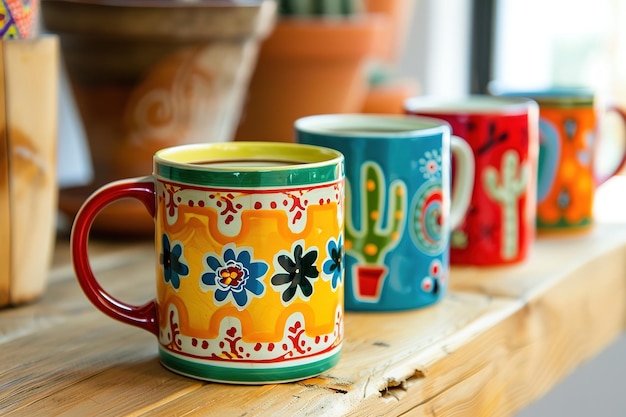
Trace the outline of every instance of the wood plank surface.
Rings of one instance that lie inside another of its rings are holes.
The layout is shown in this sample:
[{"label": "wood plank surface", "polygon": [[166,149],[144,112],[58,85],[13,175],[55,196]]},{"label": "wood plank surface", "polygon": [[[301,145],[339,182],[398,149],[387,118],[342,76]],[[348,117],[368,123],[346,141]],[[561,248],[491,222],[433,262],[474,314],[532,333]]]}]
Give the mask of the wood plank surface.
[{"label": "wood plank surface", "polygon": [[[19,329],[8,330],[14,337],[5,336],[2,345],[6,362],[0,375],[3,385],[0,391],[0,412],[4,415],[20,415],[24,413],[46,413],[53,409],[63,414],[80,415],[88,408],[98,415],[133,415],[157,406],[164,415],[192,410],[212,399],[217,414],[227,415],[241,408],[242,395],[247,395],[250,406],[244,411],[259,415],[296,415],[306,408],[306,413],[324,412],[329,407],[337,409],[340,414],[346,413],[361,401],[363,397],[378,396],[390,387],[421,374],[419,368],[436,358],[448,354],[437,346],[462,330],[470,335],[480,332],[486,322],[499,321],[513,310],[514,301],[502,301],[477,294],[452,294],[437,306],[419,311],[388,314],[347,314],[345,327],[347,337],[341,363],[326,375],[299,383],[279,385],[262,401],[259,392],[268,392],[268,387],[234,387],[230,385],[201,383],[175,375],[161,368],[156,358],[156,341],[149,333],[112,321],[91,307],[74,281],[69,278],[56,281],[40,303],[9,311],[6,317],[17,323],[16,318],[22,317],[22,327],[32,317],[41,314],[38,320],[32,320],[30,333],[19,333]],[[131,302],[143,302],[150,293],[154,267],[151,248],[147,245],[129,252],[124,258],[138,260],[132,263],[122,262],[96,272],[102,283],[115,295]],[[94,398],[104,395],[107,390],[115,401],[103,401],[99,406],[93,405]],[[117,381],[130,372],[134,390]],[[31,358],[25,367],[21,364],[23,356]],[[156,379],[164,386],[150,389]],[[99,381],[107,387],[86,382],[92,380]],[[277,391],[281,391],[280,400],[275,402]],[[62,402],[62,398],[73,398],[71,402]],[[10,374],[12,383],[3,379]]]},{"label": "wood plank surface", "polygon": [[[453,268],[450,291],[438,305],[415,311],[382,314],[346,313],[344,350],[339,364],[324,375],[295,383],[255,386],[242,386],[201,382],[173,374],[158,364],[156,339],[149,333],[111,320],[91,306],[76,283],[69,261],[67,239],[58,240],[49,288],[39,301],[24,306],[0,310],[0,415],[7,416],[174,416],[364,416],[389,415],[444,416],[509,416],[539,397],[579,365],[609,345],[626,327],[626,221],[601,221],[591,233],[568,239],[537,239],[531,260],[517,267],[480,269]],[[89,251],[99,281],[116,296],[130,302],[142,303],[154,295],[154,255],[151,242],[94,241]]]}]

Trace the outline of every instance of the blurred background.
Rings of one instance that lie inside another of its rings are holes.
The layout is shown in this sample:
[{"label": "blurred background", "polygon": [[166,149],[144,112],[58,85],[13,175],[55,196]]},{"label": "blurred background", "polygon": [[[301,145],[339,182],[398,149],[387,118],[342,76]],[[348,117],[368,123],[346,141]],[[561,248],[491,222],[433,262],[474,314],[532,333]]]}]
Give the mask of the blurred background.
[{"label": "blurred background", "polygon": [[[626,105],[626,30],[622,24],[626,14],[626,4],[619,0],[527,0],[520,2],[513,0],[410,0],[406,9],[410,14],[399,30],[401,39],[396,40],[398,53],[393,52],[386,65],[394,76],[411,80],[415,83],[409,91],[419,94],[452,95],[487,92],[488,84],[495,80],[502,85],[530,89],[558,85],[592,86],[606,101]],[[61,164],[60,180],[62,186],[84,182],[90,174],[88,163],[79,163],[87,151],[80,136],[84,135],[70,96],[65,93],[61,111],[62,138],[60,152],[61,160],[71,164]],[[68,92],[67,78],[63,78],[63,91]],[[612,129],[622,129],[616,122]]]},{"label": "blurred background", "polygon": [[[433,0],[418,1],[400,67],[404,74],[416,76],[420,83],[422,94],[453,95],[466,92],[483,93],[492,81],[522,89],[534,89],[558,85],[574,85],[591,87],[598,91],[603,100],[626,105],[626,24],[626,2],[619,0]],[[626,397],[623,390],[623,377],[626,373],[626,337],[623,336],[601,354],[579,368],[542,398],[518,413],[518,417],[568,416],[573,417],[604,416],[626,416]],[[621,124],[609,118],[605,121],[608,129],[614,137],[623,136]],[[611,165],[609,149],[605,154]]]},{"label": "blurred background", "polygon": [[[370,100],[375,87],[400,84],[390,102],[391,107],[377,107],[375,103],[362,110],[400,112],[403,95],[428,94],[450,96],[472,93],[487,93],[490,82],[521,89],[533,89],[552,86],[587,86],[597,91],[601,101],[626,105],[626,24],[626,1],[615,0],[408,0],[403,21],[394,24],[398,31],[390,52],[372,52],[371,58],[363,70],[370,84]],[[609,416],[626,416],[626,397],[623,393],[622,377],[626,372],[626,338],[622,337],[606,351],[574,372],[546,396],[520,413],[518,417],[566,415],[571,417],[596,415]],[[61,188],[84,185],[92,181],[93,173],[88,142],[85,138],[85,131],[70,92],[67,78],[62,79],[59,155],[59,179]],[[605,122],[610,136],[624,137],[622,126],[608,116]],[[605,163],[610,166],[613,152],[609,149],[604,152]],[[250,120],[250,110],[243,110],[242,120]]]}]

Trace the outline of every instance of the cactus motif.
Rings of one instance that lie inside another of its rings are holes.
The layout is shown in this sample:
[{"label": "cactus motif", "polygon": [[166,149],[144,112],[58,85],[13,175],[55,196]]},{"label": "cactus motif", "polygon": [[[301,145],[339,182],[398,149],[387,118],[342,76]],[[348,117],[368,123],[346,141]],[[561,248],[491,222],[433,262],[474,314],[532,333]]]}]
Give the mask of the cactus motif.
[{"label": "cactus motif", "polygon": [[[346,216],[345,232],[346,236],[345,245],[346,251],[351,255],[367,264],[382,264],[384,255],[398,244],[402,236],[402,232],[406,223],[406,185],[401,181],[393,181],[388,190],[387,222],[384,228],[382,214],[387,201],[385,194],[384,175],[379,165],[370,161],[363,164],[361,168],[361,187],[362,191],[360,204],[361,214],[361,229],[357,230],[351,220],[350,216]],[[352,196],[349,183],[346,183],[346,213],[351,213]]]},{"label": "cactus motif", "polygon": [[528,175],[528,167],[527,163],[520,164],[519,156],[517,152],[513,150],[508,150],[502,155],[501,164],[500,177],[498,181],[498,170],[494,167],[490,166],[486,168],[483,173],[483,182],[488,196],[493,200],[499,203],[502,211],[502,226],[503,228],[501,250],[501,255],[503,259],[507,260],[515,258],[518,254],[519,250],[519,229],[518,231],[519,217],[518,202],[526,187]]},{"label": "cactus motif", "polygon": [[450,247],[455,248],[464,249],[468,247],[468,235],[462,230],[453,230],[451,234]]}]

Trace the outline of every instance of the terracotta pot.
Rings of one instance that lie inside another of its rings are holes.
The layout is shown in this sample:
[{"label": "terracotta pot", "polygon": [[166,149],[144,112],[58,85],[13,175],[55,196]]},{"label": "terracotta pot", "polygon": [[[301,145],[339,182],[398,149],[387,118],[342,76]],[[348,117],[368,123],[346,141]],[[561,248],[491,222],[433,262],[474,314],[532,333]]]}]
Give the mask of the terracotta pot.
[{"label": "terracotta pot", "polygon": [[388,30],[388,22],[385,16],[367,14],[347,19],[291,19],[283,18],[278,21],[272,33],[262,44],[257,63],[249,88],[247,100],[236,135],[236,140],[293,141],[293,121],[302,116],[323,113],[351,113],[360,111],[367,91],[367,80],[364,66],[376,44],[376,38]]},{"label": "terracotta pot", "polygon": [[366,96],[361,111],[362,113],[383,114],[404,114],[404,101],[409,98],[416,96],[419,92],[419,88],[417,82],[410,78],[400,78],[378,84],[371,85]]},{"label": "terracotta pot", "polygon": [[373,56],[376,63],[375,69],[383,72],[383,80],[371,84],[361,112],[366,113],[400,114],[404,113],[403,106],[404,100],[418,94],[419,88],[417,81],[410,78],[398,78],[395,74],[395,68],[398,64],[406,39],[415,4],[414,0],[364,0],[364,7],[367,12],[381,14],[389,20],[390,29],[377,38]]},{"label": "terracotta pot", "polygon": [[376,57],[384,62],[395,64],[398,60],[405,43],[406,37],[413,13],[416,1],[412,0],[364,0],[364,6],[366,11],[370,13],[377,13],[386,16],[389,20],[390,29],[377,38],[376,42],[375,53]]},{"label": "terracotta pot", "polygon": [[[87,195],[97,187],[114,179],[150,174],[152,167],[152,155],[157,149],[187,143],[228,141],[233,139],[261,39],[269,33],[275,21],[276,3],[272,0],[261,0],[242,2],[200,0],[196,2],[143,0],[41,0],[43,23],[47,30],[60,35],[62,55],[91,151],[95,177],[94,183],[86,188],[61,190],[61,208],[72,216]],[[109,232],[131,233],[152,230],[151,220],[141,215],[134,224],[135,209],[129,209],[130,229],[119,223],[112,224],[106,220],[106,211],[94,227]]]}]

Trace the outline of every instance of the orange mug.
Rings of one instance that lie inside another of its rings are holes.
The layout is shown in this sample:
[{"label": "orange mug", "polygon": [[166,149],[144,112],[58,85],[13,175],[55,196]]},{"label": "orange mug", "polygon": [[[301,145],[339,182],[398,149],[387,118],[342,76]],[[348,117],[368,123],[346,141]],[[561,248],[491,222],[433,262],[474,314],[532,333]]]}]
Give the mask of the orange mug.
[{"label": "orange mug", "polygon": [[563,88],[540,91],[508,93],[503,95],[525,96],[535,100],[539,105],[540,118],[539,122],[540,142],[537,191],[537,229],[538,233],[587,230],[593,223],[593,202],[596,188],[620,171],[626,163],[626,149],[621,149],[617,164],[606,172],[601,174],[602,169],[606,170],[597,157],[601,144],[607,143],[608,135],[601,130],[602,118],[609,112],[615,112],[626,127],[626,112],[616,107],[601,107],[592,90],[581,88]]}]

